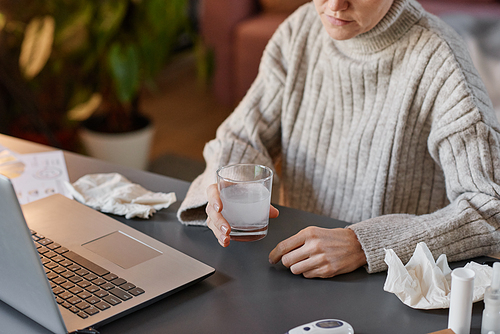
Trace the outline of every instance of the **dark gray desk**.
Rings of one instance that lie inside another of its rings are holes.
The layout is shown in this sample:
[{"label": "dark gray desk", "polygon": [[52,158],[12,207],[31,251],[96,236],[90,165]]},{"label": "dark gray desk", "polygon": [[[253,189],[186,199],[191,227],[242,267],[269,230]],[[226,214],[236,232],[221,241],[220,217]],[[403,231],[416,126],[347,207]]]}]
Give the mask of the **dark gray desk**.
[{"label": "dark gray desk", "polygon": [[[248,243],[233,242],[227,249],[220,247],[210,231],[206,228],[184,226],[177,221],[176,211],[185,195],[189,183],[146,172],[129,169],[71,153],[64,152],[71,182],[88,173],[117,172],[153,191],[176,192],[179,202],[170,208],[159,212],[150,220],[116,218],[135,228],[216,268],[216,273],[204,281],[179,292],[158,302],[99,328],[102,334],[123,333],[283,333],[298,325],[325,318],[336,318],[345,320],[353,326],[356,333],[370,334],[375,333],[430,333],[447,327],[448,310],[423,311],[411,309],[400,302],[396,296],[383,291],[386,273],[368,275],[364,269],[330,279],[308,279],[294,275],[280,264],[271,266],[268,262],[268,255],[277,243],[308,225],[327,227],[345,227],[344,222],[280,206],[280,217],[271,221],[268,236],[260,241]],[[0,144],[22,153],[47,150],[47,148],[0,135]],[[474,304],[471,333],[479,333],[483,303]],[[0,323],[4,324],[6,320],[18,321],[14,311],[4,306],[0,308]],[[31,326],[28,319],[23,319],[22,325]],[[451,266],[460,266],[465,263],[458,263]]]}]

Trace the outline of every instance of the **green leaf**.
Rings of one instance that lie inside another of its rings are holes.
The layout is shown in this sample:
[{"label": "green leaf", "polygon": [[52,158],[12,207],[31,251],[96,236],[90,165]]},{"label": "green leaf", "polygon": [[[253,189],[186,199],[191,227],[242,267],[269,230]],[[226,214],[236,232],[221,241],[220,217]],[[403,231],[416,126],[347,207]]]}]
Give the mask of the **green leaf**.
[{"label": "green leaf", "polygon": [[167,1],[163,0],[151,0],[146,3],[146,8],[145,13],[151,29],[153,30],[155,34],[162,30],[165,26],[167,7]]},{"label": "green leaf", "polygon": [[129,4],[129,0],[113,0],[103,1],[99,0],[96,10],[96,17],[93,21],[93,26],[92,31],[95,37],[97,50],[99,52],[104,49],[111,40],[116,39],[116,35],[123,29],[123,22],[126,16]]},{"label": "green leaf", "polygon": [[78,3],[72,4],[71,8],[58,8],[61,12],[56,19],[58,26],[55,37],[54,43],[56,47],[60,47],[65,50],[71,50],[69,51],[79,50],[86,44],[89,36],[87,30],[93,15],[94,8],[90,2],[86,2],[82,3]]},{"label": "green leaf", "polygon": [[130,44],[123,46],[118,43],[114,43],[111,48],[108,58],[108,66],[113,80],[114,86],[118,99],[123,103],[130,103],[137,94],[140,86],[140,69],[139,62],[140,64],[139,54],[137,48],[134,44]]}]

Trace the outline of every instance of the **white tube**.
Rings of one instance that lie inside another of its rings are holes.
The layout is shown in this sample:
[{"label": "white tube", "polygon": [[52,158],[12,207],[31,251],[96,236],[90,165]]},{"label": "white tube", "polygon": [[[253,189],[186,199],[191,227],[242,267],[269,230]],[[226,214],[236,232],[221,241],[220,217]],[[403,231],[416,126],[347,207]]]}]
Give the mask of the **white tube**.
[{"label": "white tube", "polygon": [[493,272],[491,286],[492,290],[499,290],[500,288],[500,262],[495,262],[493,265]]},{"label": "white tube", "polygon": [[450,304],[448,324],[448,328],[453,330],[455,334],[469,334],[470,332],[472,309],[474,282],[475,273],[472,269],[459,268],[452,271],[452,275],[450,298]]}]

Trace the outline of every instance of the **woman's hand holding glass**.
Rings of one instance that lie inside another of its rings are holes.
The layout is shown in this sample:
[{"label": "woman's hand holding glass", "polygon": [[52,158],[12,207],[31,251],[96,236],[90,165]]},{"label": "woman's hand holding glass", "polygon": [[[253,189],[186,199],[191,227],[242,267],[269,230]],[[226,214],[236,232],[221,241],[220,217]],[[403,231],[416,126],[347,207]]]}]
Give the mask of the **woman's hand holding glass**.
[{"label": "woman's hand holding glass", "polygon": [[[211,184],[207,189],[207,193],[208,203],[206,208],[206,212],[208,216],[207,221],[207,226],[211,229],[221,245],[226,248],[230,243],[230,235],[231,229],[230,225],[227,221],[223,216],[221,212],[223,207],[218,188],[216,184]],[[275,218],[279,216],[279,211],[271,205],[270,210],[269,218]]]}]

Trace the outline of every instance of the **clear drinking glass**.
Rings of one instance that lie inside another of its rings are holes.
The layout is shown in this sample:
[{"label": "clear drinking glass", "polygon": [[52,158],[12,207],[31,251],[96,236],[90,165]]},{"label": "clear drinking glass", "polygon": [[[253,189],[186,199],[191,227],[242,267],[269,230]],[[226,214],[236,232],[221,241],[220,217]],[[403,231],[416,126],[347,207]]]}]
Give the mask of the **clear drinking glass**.
[{"label": "clear drinking glass", "polygon": [[266,166],[254,164],[236,164],[220,168],[217,172],[217,182],[223,207],[222,214],[231,226],[230,239],[237,241],[253,241],[262,239],[267,235],[273,174],[272,170]]}]

